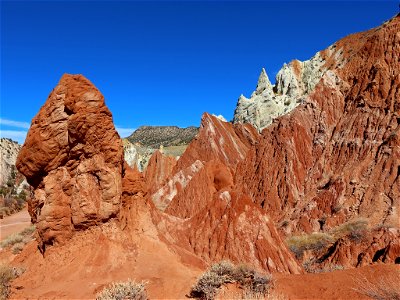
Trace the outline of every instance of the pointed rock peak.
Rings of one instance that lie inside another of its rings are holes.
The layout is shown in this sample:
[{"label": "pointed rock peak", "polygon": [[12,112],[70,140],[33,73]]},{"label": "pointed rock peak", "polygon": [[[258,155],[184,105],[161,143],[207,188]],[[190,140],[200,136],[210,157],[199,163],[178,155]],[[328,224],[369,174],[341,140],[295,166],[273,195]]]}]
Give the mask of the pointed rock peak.
[{"label": "pointed rock peak", "polygon": [[264,68],[263,67],[259,77],[257,86],[256,91],[257,94],[259,94],[265,90],[268,89],[272,89],[272,86],[267,74]]}]

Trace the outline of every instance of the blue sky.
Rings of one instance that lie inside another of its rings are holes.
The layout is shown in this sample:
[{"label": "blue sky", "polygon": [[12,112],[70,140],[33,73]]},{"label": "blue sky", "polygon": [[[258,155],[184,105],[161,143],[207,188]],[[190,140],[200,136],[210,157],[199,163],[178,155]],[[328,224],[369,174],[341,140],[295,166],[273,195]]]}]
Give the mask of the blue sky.
[{"label": "blue sky", "polygon": [[105,96],[107,104],[113,114],[114,121],[122,136],[128,136],[133,129],[143,125],[157,125],[198,126],[203,112],[222,114],[228,120],[232,118],[237,99],[242,93],[248,97],[255,88],[261,68],[265,67],[272,81],[283,63],[296,59],[304,60],[348,34],[369,29],[379,25],[396,14],[398,10],[398,1],[355,2],[339,1],[318,1],[210,2],[183,1],[177,2],[162,1],[156,2],[118,1],[1,1],[1,60],[0,115],[1,135],[22,142],[32,119],[43,104],[63,73],[79,73],[91,80]]}]

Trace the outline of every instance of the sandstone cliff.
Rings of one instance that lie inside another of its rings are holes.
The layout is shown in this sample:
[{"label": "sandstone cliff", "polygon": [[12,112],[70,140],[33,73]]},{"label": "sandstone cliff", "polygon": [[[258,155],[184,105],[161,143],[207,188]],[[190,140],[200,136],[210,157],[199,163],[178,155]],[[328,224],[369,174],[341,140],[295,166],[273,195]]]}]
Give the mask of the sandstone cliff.
[{"label": "sandstone cliff", "polygon": [[16,159],[21,147],[18,143],[6,138],[0,138],[0,164],[1,162],[0,171],[0,186],[6,184],[11,175],[12,172],[15,167]]}]

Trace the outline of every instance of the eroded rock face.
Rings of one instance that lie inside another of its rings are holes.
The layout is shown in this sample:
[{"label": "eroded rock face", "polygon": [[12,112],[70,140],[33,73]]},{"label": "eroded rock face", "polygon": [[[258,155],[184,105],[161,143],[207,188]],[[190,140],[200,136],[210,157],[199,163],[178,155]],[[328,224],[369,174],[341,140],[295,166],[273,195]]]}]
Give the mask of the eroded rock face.
[{"label": "eroded rock face", "polygon": [[251,144],[255,142],[258,137],[257,131],[249,124],[242,125],[242,124],[233,125],[215,116],[205,113],[202,118],[200,130],[198,135],[188,147],[182,156],[177,162],[170,176],[156,190],[151,197],[156,206],[163,210],[171,204],[167,212],[177,216],[184,217],[192,216],[195,211],[197,212],[208,203],[214,193],[219,190],[219,182],[228,181],[231,186],[233,181],[232,177],[237,164],[244,158]]},{"label": "eroded rock face", "polygon": [[166,213],[157,219],[158,228],[171,243],[179,245],[188,251],[195,254],[208,263],[216,262],[223,259],[228,259],[238,263],[246,263],[256,268],[272,272],[299,273],[303,271],[282,240],[266,212],[250,201],[249,197],[235,193],[234,176],[237,164],[244,159],[251,145],[255,143],[259,135],[253,126],[238,124],[234,125],[212,115],[204,114],[198,136],[191,143],[176,165],[170,176],[151,197],[156,206]]},{"label": "eroded rock face", "polygon": [[245,196],[240,196],[231,190],[229,186],[213,194],[209,204],[196,212],[192,217],[185,219],[162,219],[158,226],[163,231],[168,231],[165,235],[172,242],[180,245],[201,258],[209,264],[228,259],[236,263],[252,265],[257,269],[266,270],[273,273],[277,272],[298,274],[303,271],[282,240],[273,224],[265,212],[255,205]]},{"label": "eroded rock face", "polygon": [[319,52],[309,60],[303,62],[295,60],[288,64],[285,64],[276,76],[276,83],[273,87],[264,68],[262,69],[256,89],[252,94],[250,98],[241,95],[238,100],[234,115],[234,123],[250,123],[260,131],[272,123],[272,121],[280,116],[287,114],[300,104],[304,102],[307,95],[314,90],[315,87],[327,70],[324,59]]},{"label": "eroded rock face", "polygon": [[239,163],[236,179],[237,185],[242,187],[243,193],[248,193],[253,201],[269,212],[276,222],[287,222],[286,233],[326,230],[355,217],[366,217],[372,226],[386,225],[393,227],[399,227],[400,163],[400,140],[399,135],[400,113],[400,17],[398,16],[383,25],[375,29],[347,37],[321,53],[327,69],[319,82],[305,100],[304,104],[299,105],[293,112],[278,119],[263,131],[261,140],[250,150],[246,159]]},{"label": "eroded rock face", "polygon": [[71,75],[65,74],[49,96],[46,102],[33,120],[24,145],[19,153],[16,166],[20,172],[26,176],[27,180],[34,188],[34,198],[29,201],[29,211],[33,220],[36,224],[42,245],[60,243],[71,236],[74,230],[82,229],[105,221],[117,214],[120,207],[122,186],[123,156],[122,142],[113,125],[111,113],[105,105],[104,98],[89,80],[80,75]]},{"label": "eroded rock face", "polygon": [[317,258],[322,266],[341,266],[346,268],[353,267],[359,267],[376,263],[395,263],[400,264],[400,230],[395,228],[376,228],[369,231],[365,231],[363,235],[352,237],[348,236],[340,239],[336,242]]},{"label": "eroded rock face", "polygon": [[177,158],[173,156],[163,154],[162,150],[158,150],[153,153],[150,159],[147,167],[144,173],[144,176],[146,180],[147,190],[150,194],[154,193],[157,189],[170,175],[177,161]]}]

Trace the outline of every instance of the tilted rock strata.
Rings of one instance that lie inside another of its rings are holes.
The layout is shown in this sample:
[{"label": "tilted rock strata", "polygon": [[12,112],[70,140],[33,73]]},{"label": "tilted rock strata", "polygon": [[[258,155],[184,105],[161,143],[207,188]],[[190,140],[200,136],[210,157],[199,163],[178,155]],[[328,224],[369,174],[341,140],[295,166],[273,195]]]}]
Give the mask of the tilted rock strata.
[{"label": "tilted rock strata", "polygon": [[192,142],[177,163],[171,175],[152,197],[154,204],[166,213],[164,218],[158,218],[158,228],[171,243],[178,244],[210,263],[224,259],[229,259],[237,263],[246,263],[252,265],[258,269],[274,272],[301,273],[302,269],[281,239],[275,227],[265,212],[251,202],[249,198],[234,192],[234,183],[233,179],[236,166],[245,156],[251,144],[257,140],[258,134],[252,125],[233,124],[226,122],[215,116],[204,114],[198,136]]},{"label": "tilted rock strata", "polygon": [[236,263],[252,265],[257,269],[271,272],[290,273],[297,274],[303,271],[280,237],[274,225],[269,219],[266,213],[252,203],[250,199],[233,193],[228,188],[215,192],[208,204],[188,219],[164,218],[157,224],[162,233],[164,229],[166,238],[172,242],[178,244],[194,253],[209,263],[228,259]]},{"label": "tilted rock strata", "polygon": [[349,36],[319,54],[324,58],[326,71],[312,93],[292,113],[279,118],[262,132],[262,137],[248,153],[246,159],[239,163],[235,181],[252,200],[269,212],[275,221],[288,223],[285,232],[309,232],[327,229],[357,216],[368,218],[371,226],[383,224],[398,227],[400,184],[399,180],[400,158],[400,141],[399,137],[400,109],[400,17],[398,16],[376,29]]},{"label": "tilted rock strata", "polygon": [[154,193],[161,184],[168,178],[177,162],[177,158],[173,156],[168,155],[164,155],[162,151],[158,150],[153,153],[150,159],[147,167],[144,173],[145,181],[146,179],[147,190],[150,194]]},{"label": "tilted rock strata", "polygon": [[27,180],[35,189],[33,198],[29,203],[29,211],[39,234],[42,245],[63,242],[72,235],[73,231],[103,222],[116,215],[120,209],[122,187],[123,155],[122,142],[113,125],[111,113],[105,105],[103,97],[90,81],[80,75],[71,75],[65,74],[49,96],[46,102],[32,121],[25,143],[18,156],[17,163],[18,170],[26,176]]},{"label": "tilted rock strata", "polygon": [[158,208],[164,209],[171,204],[167,212],[177,216],[184,217],[193,215],[194,211],[198,211],[208,203],[207,199],[211,199],[214,192],[218,191],[218,181],[224,181],[233,182],[232,177],[235,169],[238,162],[244,158],[251,144],[255,142],[258,137],[257,131],[249,124],[242,125],[242,124],[233,125],[209,114],[205,113],[203,116],[199,133],[186,150],[177,162],[170,176],[162,185],[158,186],[157,191],[152,194],[151,198]]}]

